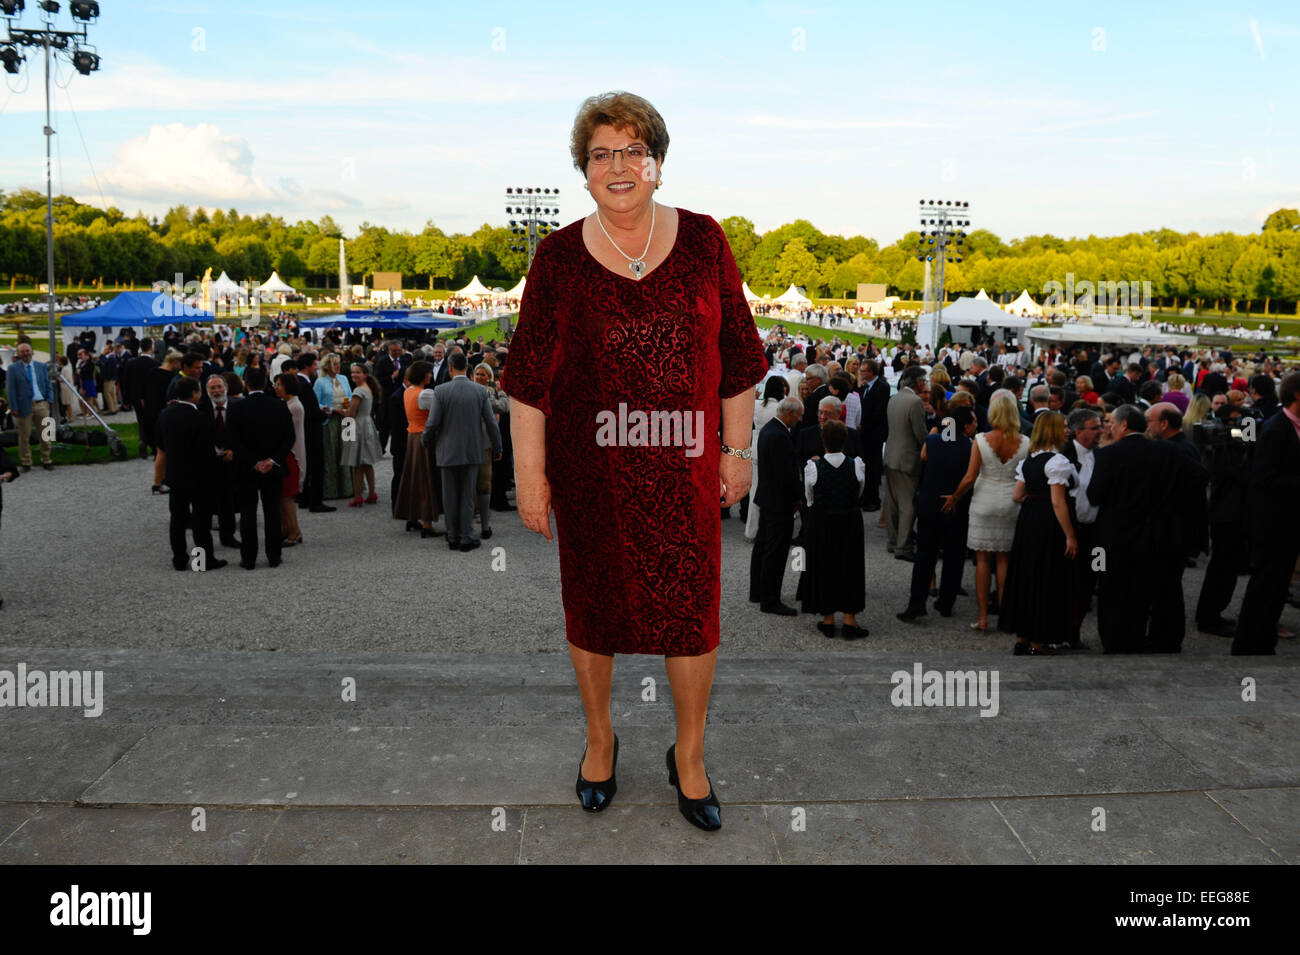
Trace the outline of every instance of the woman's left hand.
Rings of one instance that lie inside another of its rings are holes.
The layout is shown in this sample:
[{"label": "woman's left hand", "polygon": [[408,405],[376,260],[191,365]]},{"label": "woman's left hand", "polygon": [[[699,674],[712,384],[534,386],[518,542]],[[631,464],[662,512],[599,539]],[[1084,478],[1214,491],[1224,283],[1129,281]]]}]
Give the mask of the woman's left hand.
[{"label": "woman's left hand", "polygon": [[749,491],[752,480],[751,461],[728,454],[721,454],[719,467],[721,507],[726,508],[738,503]]}]

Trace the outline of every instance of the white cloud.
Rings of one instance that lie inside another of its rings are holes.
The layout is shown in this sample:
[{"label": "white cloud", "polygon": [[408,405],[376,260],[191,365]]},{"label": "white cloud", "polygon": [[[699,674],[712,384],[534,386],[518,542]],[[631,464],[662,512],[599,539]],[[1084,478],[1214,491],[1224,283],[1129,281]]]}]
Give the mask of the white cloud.
[{"label": "white cloud", "polygon": [[[245,139],[224,135],[218,127],[204,122],[190,128],[178,123],[152,126],[148,134],[127,140],[118,150],[113,163],[98,176],[103,189],[116,195],[145,199],[175,199],[197,204],[249,200],[274,200],[278,193],[252,172],[253,155]],[[88,188],[92,183],[88,180],[82,184]]]}]

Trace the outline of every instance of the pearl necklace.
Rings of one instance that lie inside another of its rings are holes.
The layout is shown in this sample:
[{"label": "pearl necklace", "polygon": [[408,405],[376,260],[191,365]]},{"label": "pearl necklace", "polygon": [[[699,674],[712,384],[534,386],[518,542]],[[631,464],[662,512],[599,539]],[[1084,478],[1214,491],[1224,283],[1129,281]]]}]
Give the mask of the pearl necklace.
[{"label": "pearl necklace", "polygon": [[647,253],[652,239],[655,222],[655,203],[652,202],[652,217],[650,231],[645,248],[639,257],[634,258],[623,252],[605,228],[600,216],[599,210],[596,210],[597,222],[605,236],[619,253],[629,261],[629,269],[639,281],[645,269],[645,257]]}]

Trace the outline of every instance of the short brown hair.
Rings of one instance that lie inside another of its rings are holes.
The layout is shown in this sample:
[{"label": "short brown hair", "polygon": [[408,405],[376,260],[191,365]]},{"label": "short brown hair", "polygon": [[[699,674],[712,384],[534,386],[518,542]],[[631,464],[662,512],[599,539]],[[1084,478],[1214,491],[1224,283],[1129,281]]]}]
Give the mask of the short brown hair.
[{"label": "short brown hair", "polygon": [[571,152],[575,168],[586,176],[588,144],[597,127],[607,125],[615,128],[630,127],[649,149],[651,156],[661,163],[664,158],[670,141],[664,120],[657,110],[645,98],[623,91],[612,91],[587,98],[580,106],[571,133]]},{"label": "short brown hair", "polygon": [[847,429],[845,423],[838,419],[831,419],[821,426],[821,434],[824,447],[828,453],[839,452],[843,450],[846,440]]}]

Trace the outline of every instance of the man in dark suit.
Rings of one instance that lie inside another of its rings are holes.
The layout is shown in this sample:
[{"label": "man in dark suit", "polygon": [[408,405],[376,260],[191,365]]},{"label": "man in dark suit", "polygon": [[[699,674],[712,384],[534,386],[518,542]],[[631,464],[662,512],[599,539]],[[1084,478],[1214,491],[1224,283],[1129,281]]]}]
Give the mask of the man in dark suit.
[{"label": "man in dark suit", "polygon": [[1094,473],[1096,452],[1101,435],[1101,418],[1098,412],[1083,407],[1070,412],[1067,418],[1067,437],[1060,451],[1074,468],[1076,477],[1068,492],[1068,503],[1078,542],[1077,556],[1073,563],[1073,586],[1069,638],[1064,644],[1065,649],[1086,651],[1090,648],[1081,639],[1082,622],[1091,608],[1096,586],[1096,575],[1093,569],[1093,548],[1097,546],[1096,527],[1097,510],[1088,500],[1087,491]]},{"label": "man in dark suit", "polygon": [[788,396],[779,403],[776,414],[760,432],[757,446],[759,474],[758,485],[753,503],[759,507],[759,524],[751,555],[749,600],[759,604],[762,612],[790,616],[798,612],[781,601],[781,590],[788,553],[793,535],[794,510],[803,492],[791,432],[802,417],[805,408],[798,398]]},{"label": "man in dark suit", "polygon": [[246,393],[244,399],[231,407],[227,427],[231,446],[240,514],[241,566],[249,570],[254,569],[258,550],[257,511],[260,498],[266,536],[266,552],[271,568],[281,564],[282,534],[280,519],[280,493],[288,458],[295,440],[293,420],[286,403],[264,392],[267,384],[265,370],[251,366],[245,372]]},{"label": "man in dark suit", "polygon": [[[801,475],[807,463],[812,457],[826,454],[821,435],[822,426],[829,420],[842,420],[841,416],[842,402],[832,394],[822,399],[818,406],[816,423],[814,427],[800,428],[795,439],[799,471]],[[856,431],[848,431],[843,451],[846,456],[860,457],[862,452]]]},{"label": "man in dark suit", "polygon": [[1049,386],[1043,385],[1036,385],[1030,389],[1028,406],[1021,416],[1021,433],[1028,437],[1032,437],[1032,429],[1039,415],[1049,410],[1049,403],[1051,395]]},{"label": "man in dark suit", "polygon": [[863,510],[873,512],[881,508],[880,490],[882,477],[882,462],[883,446],[888,436],[887,411],[890,395],[890,387],[881,375],[880,363],[874,359],[860,362],[859,373],[862,383],[859,391],[862,409],[859,426],[860,443],[864,462],[866,478],[863,496]]},{"label": "man in dark suit", "polygon": [[303,352],[297,359],[299,386],[298,398],[304,408],[304,445],[307,462],[306,472],[303,476],[302,503],[313,513],[325,513],[337,511],[335,507],[323,503],[324,449],[323,426],[329,415],[320,406],[313,389],[318,359],[314,352]]},{"label": "man in dark suit", "polygon": [[186,543],[186,528],[192,529],[195,545],[203,551],[206,560],[199,569],[207,570],[223,568],[227,561],[215,559],[211,529],[211,487],[218,458],[210,433],[197,407],[199,387],[198,381],[186,378],[175,387],[175,403],[163,409],[157,423],[159,446],[166,452],[165,479],[170,491],[169,499],[170,519],[169,533],[173,567],[180,572],[189,569],[190,563]]},{"label": "man in dark suit", "polygon": [[[1108,385],[1108,390],[1117,393],[1123,400],[1124,404],[1135,404],[1137,397],[1137,385],[1141,375],[1141,368],[1136,364],[1130,364],[1124,374],[1112,377]],[[1117,358],[1114,362],[1116,367],[1119,363]]]},{"label": "man in dark suit", "polygon": [[1244,597],[1231,650],[1232,655],[1270,655],[1275,653],[1278,621],[1287,599],[1289,582],[1300,552],[1300,538],[1295,529],[1300,526],[1300,372],[1294,372],[1283,378],[1279,392],[1280,410],[1270,418],[1258,434],[1251,478],[1251,573]]},{"label": "man in dark suit", "polygon": [[1095,453],[1095,469],[1086,493],[1090,502],[1098,508],[1097,539],[1103,549],[1098,612],[1098,631],[1105,653],[1180,652],[1185,623],[1181,580],[1186,556],[1194,552],[1206,521],[1204,470],[1168,443],[1145,438],[1146,418],[1134,405],[1120,405],[1111,416],[1112,443]]},{"label": "man in dark suit", "polygon": [[820,401],[832,394],[828,384],[828,378],[825,367],[819,364],[810,363],[804,374],[817,385],[804,403],[804,410],[801,419],[796,428],[796,434],[806,428],[811,429],[818,429],[818,410]]},{"label": "man in dark suit", "polygon": [[219,454],[215,465],[212,486],[212,506],[218,518],[219,538],[223,546],[237,549],[241,545],[235,537],[236,519],[233,450],[230,443],[228,420],[230,407],[243,398],[228,396],[226,380],[220,375],[211,375],[203,388],[205,393],[198,406],[200,415],[209,431],[211,442]]},{"label": "man in dark suit", "polygon": [[450,368],[446,361],[447,349],[443,342],[439,341],[434,344],[432,349],[433,353],[431,361],[433,368],[433,377],[430,384],[431,389],[450,380]]},{"label": "man in dark suit", "polygon": [[930,583],[941,550],[944,556],[938,599],[934,608],[944,617],[950,616],[960,587],[966,552],[966,541],[969,519],[969,496],[952,507],[952,496],[969,466],[972,441],[977,429],[977,420],[971,407],[958,406],[950,413],[951,424],[945,422],[940,428],[940,433],[927,436],[921,452],[923,468],[918,497],[916,558],[913,568],[908,606],[896,616],[904,622],[912,622],[925,615]]},{"label": "man in dark suit", "polygon": [[1202,466],[1201,456],[1193,442],[1186,437],[1183,428],[1183,416],[1176,406],[1167,402],[1157,402],[1145,411],[1148,436],[1166,442],[1176,448],[1198,466]]},{"label": "man in dark suit", "polygon": [[120,383],[124,400],[134,411],[140,437],[139,454],[142,459],[148,456],[147,449],[150,443],[147,438],[152,435],[152,425],[145,410],[145,394],[152,372],[157,366],[153,353],[153,339],[146,337],[141,342],[139,355],[126,361],[120,373]]},{"label": "man in dark suit", "polygon": [[386,403],[388,421],[390,429],[390,448],[393,465],[393,474],[390,492],[390,507],[395,509],[406,454],[408,421],[405,408],[404,395],[410,385],[408,380],[410,365],[403,373],[403,379],[393,391]]},{"label": "man in dark suit", "polygon": [[[403,353],[403,347],[400,341],[389,341],[383,353],[375,361],[373,374],[381,388],[382,397],[376,396],[379,406],[379,419],[378,426],[381,448],[387,447],[392,431],[392,426],[388,415],[389,401],[394,393],[402,389],[405,372],[412,362],[412,356]],[[399,441],[405,443],[405,432],[399,434]]]}]

